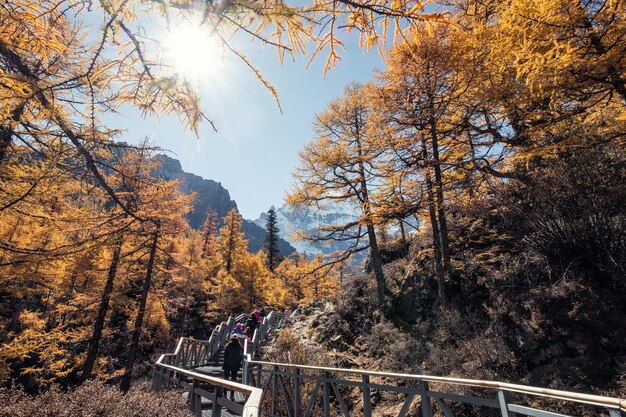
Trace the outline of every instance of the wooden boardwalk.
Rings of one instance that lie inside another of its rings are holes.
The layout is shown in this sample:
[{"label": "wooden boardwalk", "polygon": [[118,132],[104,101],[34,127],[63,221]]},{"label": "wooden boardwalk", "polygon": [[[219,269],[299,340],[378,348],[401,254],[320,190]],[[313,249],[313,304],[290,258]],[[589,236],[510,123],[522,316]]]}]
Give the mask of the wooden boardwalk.
[{"label": "wooden boardwalk", "polygon": [[[404,417],[408,415],[458,417],[470,414],[507,417],[572,417],[561,410],[577,409],[576,416],[581,414],[606,417],[626,417],[626,400],[622,399],[492,381],[405,374],[275,363],[256,360],[258,349],[272,331],[282,325],[284,315],[272,312],[264,319],[251,340],[245,342],[243,368],[239,378],[243,379],[243,384],[221,379],[220,352],[236,323],[245,320],[247,316],[232,317],[215,328],[208,342],[181,337],[175,353],[160,356],[154,368],[153,389],[160,390],[172,386],[184,388],[191,409],[196,417],[266,417],[314,417],[357,416],[370,417],[381,414],[376,412],[373,396],[386,392],[396,399],[393,416]],[[225,388],[236,392],[234,402],[223,396]]]}]

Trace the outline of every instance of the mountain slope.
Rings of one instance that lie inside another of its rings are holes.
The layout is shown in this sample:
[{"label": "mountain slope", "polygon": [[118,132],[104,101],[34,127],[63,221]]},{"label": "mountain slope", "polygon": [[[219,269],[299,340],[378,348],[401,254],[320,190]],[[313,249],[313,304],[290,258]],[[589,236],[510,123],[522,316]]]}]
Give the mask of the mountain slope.
[{"label": "mountain slope", "polygon": [[[166,155],[158,155],[162,162],[156,173],[157,176],[166,180],[181,180],[181,191],[187,194],[196,193],[191,213],[187,217],[192,228],[200,229],[205,221],[206,213],[209,208],[216,212],[221,227],[223,217],[232,209],[237,207],[236,201],[232,200],[228,191],[218,182],[190,173],[184,171],[179,161]],[[261,249],[265,236],[265,223],[259,225],[244,219],[243,230],[248,240],[249,250],[254,253]],[[281,254],[285,256],[296,251],[287,241],[279,239],[279,247]]]}]

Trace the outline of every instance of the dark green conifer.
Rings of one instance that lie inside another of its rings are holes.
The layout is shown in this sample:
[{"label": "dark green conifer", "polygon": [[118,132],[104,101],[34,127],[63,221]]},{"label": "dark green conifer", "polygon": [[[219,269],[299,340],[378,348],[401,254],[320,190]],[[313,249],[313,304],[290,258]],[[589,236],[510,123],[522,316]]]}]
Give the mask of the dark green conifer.
[{"label": "dark green conifer", "polygon": [[279,263],[281,259],[280,252],[278,247],[279,231],[275,209],[273,207],[268,210],[268,218],[266,224],[266,237],[263,245],[263,249],[267,256],[266,265],[273,272],[275,268]]}]

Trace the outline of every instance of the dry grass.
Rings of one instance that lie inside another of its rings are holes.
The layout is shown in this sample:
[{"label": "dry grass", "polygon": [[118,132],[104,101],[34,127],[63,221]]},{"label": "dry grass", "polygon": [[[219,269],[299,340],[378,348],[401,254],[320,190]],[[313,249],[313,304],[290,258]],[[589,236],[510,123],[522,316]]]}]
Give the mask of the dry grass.
[{"label": "dry grass", "polygon": [[173,417],[190,417],[191,413],[180,393],[174,391],[154,393],[151,389],[148,381],[139,382],[125,395],[120,392],[117,386],[111,386],[97,380],[87,382],[74,390],[64,391],[57,386],[39,395],[32,397],[17,389],[0,388],[0,417],[97,417],[152,417],[158,415]]}]

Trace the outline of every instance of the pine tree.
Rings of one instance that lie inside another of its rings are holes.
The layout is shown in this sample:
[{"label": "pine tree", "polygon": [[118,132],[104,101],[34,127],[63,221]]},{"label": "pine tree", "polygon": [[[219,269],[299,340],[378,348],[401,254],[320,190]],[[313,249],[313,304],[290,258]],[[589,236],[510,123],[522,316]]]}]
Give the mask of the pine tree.
[{"label": "pine tree", "polygon": [[123,242],[123,235],[120,233],[115,239],[113,245],[111,259],[108,270],[106,283],[102,293],[98,312],[89,344],[87,355],[82,372],[81,379],[86,380],[90,378],[96,360],[100,342],[102,335],[106,318],[110,303],[111,296],[113,292],[117,271],[119,265]]},{"label": "pine tree", "polygon": [[120,389],[124,392],[129,390],[131,383],[132,373],[142,331],[143,322],[146,311],[146,306],[153,276],[153,271],[155,262],[155,258],[161,232],[161,225],[158,221],[155,225],[155,229],[152,233],[152,240],[149,249],[149,256],[146,267],[146,274],[143,283],[137,311],[132,332],[125,365],[124,373],[120,382]]},{"label": "pine tree", "polygon": [[268,212],[268,216],[266,224],[266,235],[263,247],[263,249],[266,255],[266,261],[268,269],[273,272],[280,261],[280,253],[278,245],[279,234],[279,230],[277,223],[276,213],[274,207],[271,207]]},{"label": "pine tree", "polygon": [[242,230],[243,221],[236,208],[232,208],[224,218],[224,225],[220,230],[220,234],[218,238],[218,249],[221,261],[227,273],[232,273],[244,256],[248,254],[247,249],[247,241]]},{"label": "pine tree", "polygon": [[207,209],[206,218],[204,223],[202,227],[203,235],[203,240],[201,256],[203,258],[214,255],[215,247],[215,243],[217,231],[217,213],[210,208]]},{"label": "pine tree", "polygon": [[347,201],[353,203],[360,212],[360,219],[356,222],[325,227],[315,234],[304,238],[309,240],[330,242],[337,241],[346,242],[351,244],[338,259],[342,260],[356,252],[369,249],[370,260],[377,286],[379,302],[383,303],[386,291],[386,285],[376,231],[377,222],[372,194],[376,179],[375,172],[381,150],[371,146],[368,135],[368,120],[372,111],[366,100],[363,86],[353,83],[346,88],[343,96],[330,103],[326,111],[316,116],[314,127],[317,139],[306,146],[299,155],[300,163],[295,173],[295,187],[287,198],[288,203],[294,206],[308,206],[320,208],[329,203]]},{"label": "pine tree", "polygon": [[[443,305],[449,302],[449,288],[454,278],[448,221],[452,190],[459,194],[460,190],[474,185],[466,171],[474,167],[472,159],[480,157],[484,161],[490,161],[490,155],[472,153],[467,141],[467,134],[463,122],[467,117],[466,110],[472,103],[467,96],[473,80],[465,74],[475,68],[474,55],[468,54],[462,37],[452,29],[445,27],[434,29],[423,28],[392,51],[387,62],[390,67],[378,76],[379,86],[370,88],[371,100],[376,103],[377,113],[373,120],[378,130],[378,139],[373,146],[379,147],[385,154],[385,163],[379,166],[381,177],[385,178],[385,188],[391,191],[379,202],[387,218],[405,217],[409,214],[423,215],[430,225],[432,233],[435,272],[438,285],[439,300]],[[405,194],[401,198],[396,193],[400,190]]]}]

